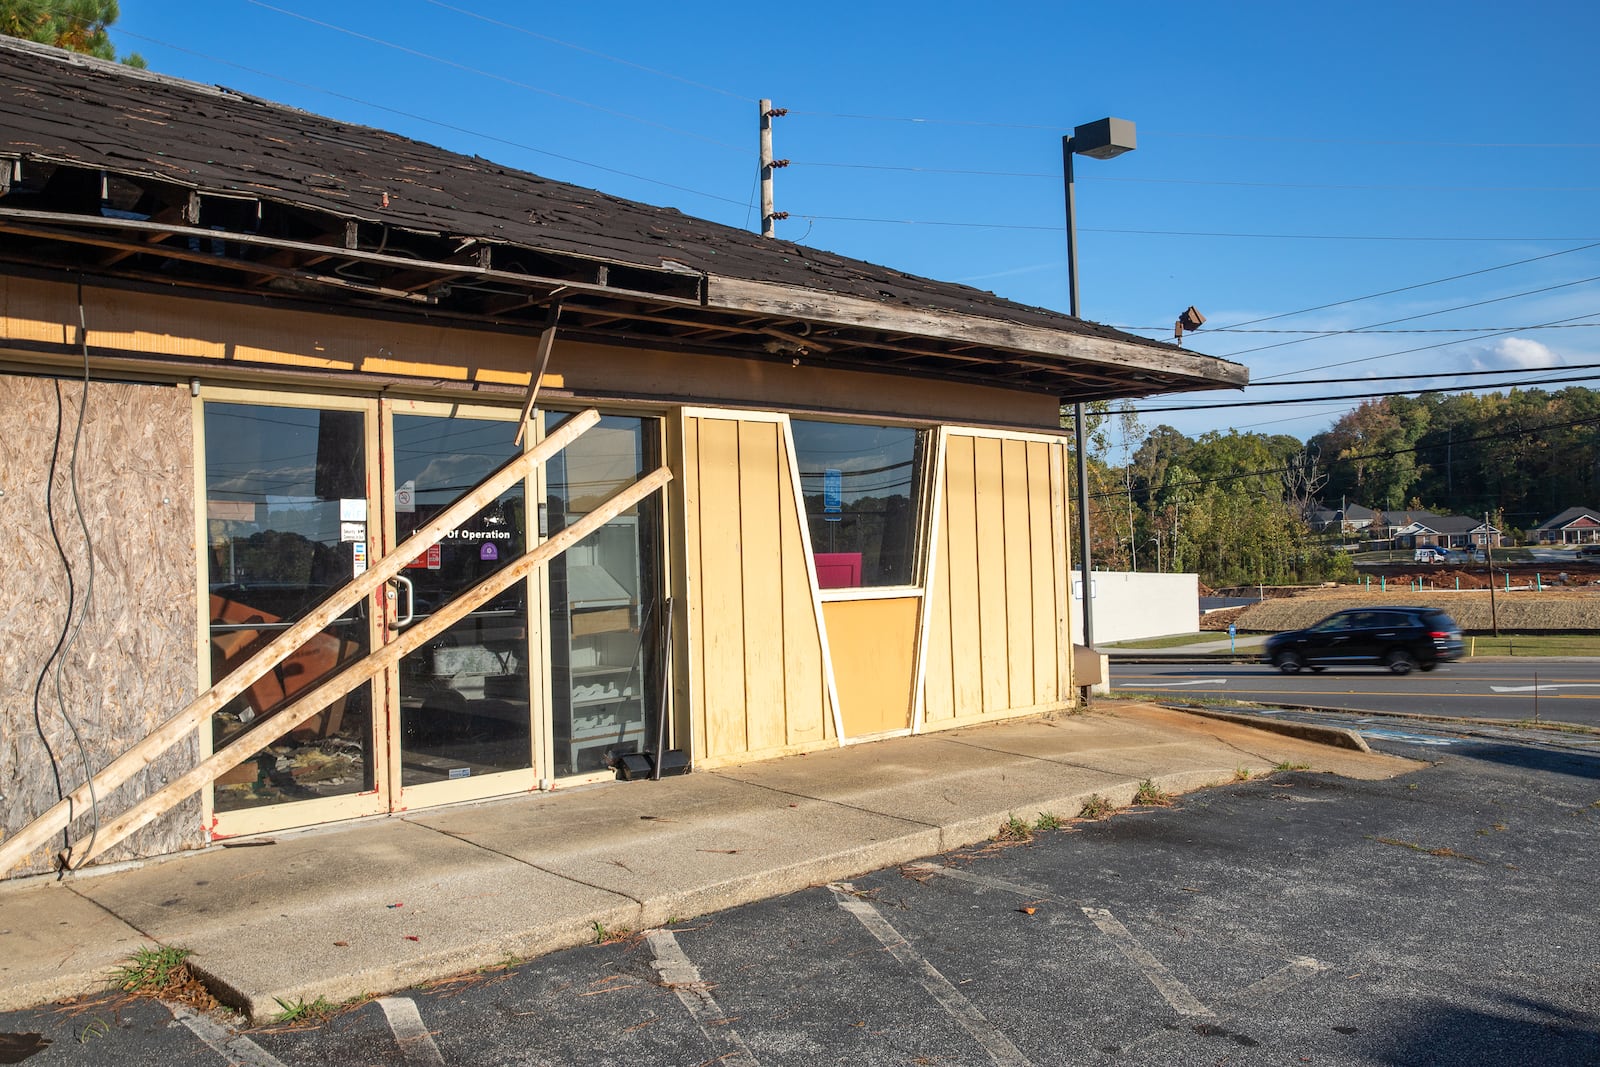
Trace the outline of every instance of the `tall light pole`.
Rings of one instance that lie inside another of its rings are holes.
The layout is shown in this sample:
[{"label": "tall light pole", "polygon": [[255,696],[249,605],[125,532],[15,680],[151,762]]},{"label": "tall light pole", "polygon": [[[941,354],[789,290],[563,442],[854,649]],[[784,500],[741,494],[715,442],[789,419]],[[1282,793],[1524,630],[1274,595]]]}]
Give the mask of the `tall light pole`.
[{"label": "tall light pole", "polygon": [[[1076,246],[1075,201],[1073,156],[1079,154],[1098,159],[1109,159],[1136,148],[1136,132],[1133,122],[1114,118],[1107,118],[1076,127],[1072,135],[1063,137],[1063,171],[1065,192],[1069,295],[1069,313],[1075,318],[1080,317]],[[1079,560],[1082,589],[1083,645],[1094,649],[1090,539],[1087,482],[1087,438],[1083,402],[1074,401],[1075,436],[1077,445],[1078,501],[1080,536]]]}]

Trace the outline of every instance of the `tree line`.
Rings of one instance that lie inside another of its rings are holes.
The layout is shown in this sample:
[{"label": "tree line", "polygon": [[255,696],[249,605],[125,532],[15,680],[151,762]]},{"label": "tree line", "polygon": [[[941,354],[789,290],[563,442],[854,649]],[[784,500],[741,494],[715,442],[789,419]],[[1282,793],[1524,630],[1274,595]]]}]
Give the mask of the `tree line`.
[{"label": "tree line", "polygon": [[1353,578],[1354,568],[1340,537],[1311,529],[1309,513],[1320,504],[1335,510],[1347,502],[1390,513],[1407,510],[1490,517],[1506,534],[1520,539],[1531,528],[1570,506],[1600,507],[1600,391],[1570,386],[1555,392],[1522,388],[1503,393],[1387,397],[1366,401],[1305,442],[1289,435],[1213,430],[1192,438],[1167,425],[1145,428],[1131,404],[1092,406],[1088,457],[1091,541],[1094,564],[1105,568],[1197,572],[1208,585],[1289,584]]}]

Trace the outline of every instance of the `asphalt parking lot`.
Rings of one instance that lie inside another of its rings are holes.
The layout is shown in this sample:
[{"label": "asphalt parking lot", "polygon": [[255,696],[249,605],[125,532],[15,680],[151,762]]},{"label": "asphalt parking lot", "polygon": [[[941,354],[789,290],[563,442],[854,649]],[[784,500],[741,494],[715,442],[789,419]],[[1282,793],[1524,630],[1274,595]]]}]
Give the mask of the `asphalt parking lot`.
[{"label": "asphalt parking lot", "polygon": [[1379,747],[1426,761],[1415,773],[1375,783],[1288,770],[1008,843],[995,843],[674,925],[651,935],[617,933],[615,940],[369,1003],[311,1028],[272,1027],[239,1033],[178,1021],[160,1004],[80,1004],[0,1017],[0,1031],[39,1031],[55,1041],[30,1063],[272,1063],[779,1064],[1600,1064],[1600,759],[1587,752],[1457,737],[1446,746],[1387,739]]}]

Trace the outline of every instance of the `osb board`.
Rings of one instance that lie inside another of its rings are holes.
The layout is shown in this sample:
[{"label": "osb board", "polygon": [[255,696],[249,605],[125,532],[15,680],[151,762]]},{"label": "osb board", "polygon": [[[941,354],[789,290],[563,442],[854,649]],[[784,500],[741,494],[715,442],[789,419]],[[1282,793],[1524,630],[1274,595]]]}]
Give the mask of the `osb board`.
[{"label": "osb board", "polygon": [[[77,495],[93,549],[93,587],[89,589],[89,554],[73,499],[71,460],[83,382],[64,379],[0,376],[0,543],[6,547],[6,579],[0,586],[0,782],[0,832],[13,834],[85,779],[82,755],[58,704],[52,655],[65,633],[82,624],[60,661],[61,702],[80,735],[91,768],[101,768],[196,696],[196,592],[191,401],[186,391],[167,386],[90,383],[76,466]],[[105,861],[170,852],[202,843],[199,799],[192,799],[105,856]],[[198,740],[191,736],[99,803],[104,820],[188,769],[197,761]],[[60,837],[12,875],[46,871]],[[91,820],[83,817],[73,827],[74,839],[87,839]]]}]

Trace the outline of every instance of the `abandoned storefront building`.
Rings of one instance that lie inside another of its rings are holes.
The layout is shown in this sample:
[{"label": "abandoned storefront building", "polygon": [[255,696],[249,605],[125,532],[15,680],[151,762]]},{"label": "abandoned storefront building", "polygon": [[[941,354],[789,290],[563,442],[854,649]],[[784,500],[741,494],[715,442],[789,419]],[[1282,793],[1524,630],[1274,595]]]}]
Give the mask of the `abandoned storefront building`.
[{"label": "abandoned storefront building", "polygon": [[216,839],[688,767],[703,768],[1061,708],[1072,700],[1067,439],[1059,429],[1061,402],[1241,385],[1243,368],[1062,315],[613,197],[226,91],[3,38],[0,56],[0,533],[8,552],[0,648],[0,870],[11,875],[200,847]]}]

